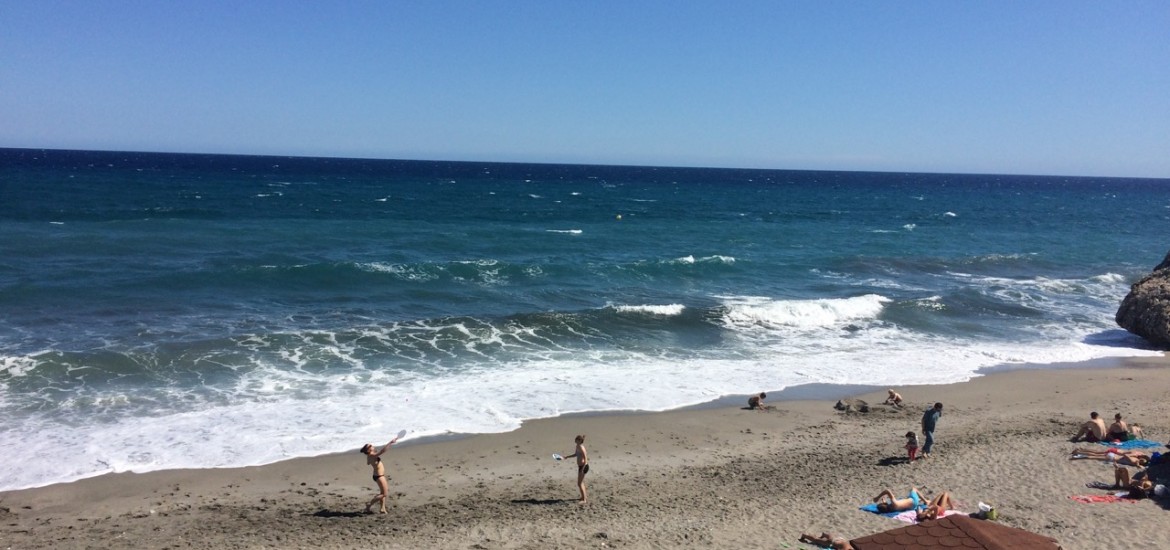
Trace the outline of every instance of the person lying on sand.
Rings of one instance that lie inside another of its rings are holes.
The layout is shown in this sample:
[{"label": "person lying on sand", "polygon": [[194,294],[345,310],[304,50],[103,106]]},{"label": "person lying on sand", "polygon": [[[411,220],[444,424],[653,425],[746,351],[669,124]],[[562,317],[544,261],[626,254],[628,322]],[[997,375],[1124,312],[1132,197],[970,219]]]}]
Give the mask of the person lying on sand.
[{"label": "person lying on sand", "polygon": [[895,406],[900,407],[903,400],[902,396],[893,389],[888,389],[888,396],[884,404],[891,404]]},{"label": "person lying on sand", "polygon": [[1071,442],[1077,442],[1083,440],[1087,442],[1096,442],[1103,441],[1106,435],[1107,430],[1104,422],[1096,411],[1090,413],[1090,420],[1084,423],[1080,428],[1076,435],[1071,438]]},{"label": "person lying on sand", "polygon": [[916,513],[916,520],[920,522],[929,520],[936,519],[941,515],[943,511],[954,509],[951,497],[947,490],[932,498],[926,507]]},{"label": "person lying on sand", "polygon": [[1115,448],[1102,449],[1076,448],[1071,453],[1069,459],[1074,460],[1086,459],[1107,461],[1122,465],[1144,467],[1148,464],[1151,456],[1141,451],[1129,450],[1123,450]]},{"label": "person lying on sand", "polygon": [[810,544],[823,548],[828,548],[836,550],[854,550],[848,540],[842,538],[838,538],[828,533],[822,533],[818,538],[808,534],[800,534],[799,542]]},{"label": "person lying on sand", "polygon": [[890,489],[885,489],[877,496],[872,500],[876,503],[878,512],[883,513],[904,511],[914,509],[918,507],[922,504],[920,493],[916,488],[912,487],[910,491],[910,496],[905,498],[896,498]]}]

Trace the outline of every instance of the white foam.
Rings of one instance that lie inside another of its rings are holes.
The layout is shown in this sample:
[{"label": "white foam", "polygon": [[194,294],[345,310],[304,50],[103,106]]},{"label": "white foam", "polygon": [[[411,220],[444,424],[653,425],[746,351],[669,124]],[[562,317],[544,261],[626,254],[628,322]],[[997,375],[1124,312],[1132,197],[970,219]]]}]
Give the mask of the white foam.
[{"label": "white foam", "polygon": [[731,326],[746,327],[750,326],[777,327],[827,327],[850,321],[875,318],[890,299],[873,294],[853,298],[837,299],[791,300],[777,300],[761,297],[723,297],[728,308],[724,321]]},{"label": "white foam", "polygon": [[553,229],[548,229],[547,232],[554,233],[577,234],[582,234],[584,230],[578,229],[559,230]]},{"label": "white foam", "polygon": [[681,304],[669,304],[667,305],[614,305],[610,306],[615,310],[624,313],[635,313],[648,314],[662,316],[675,316],[679,315],[685,310],[685,306]]}]

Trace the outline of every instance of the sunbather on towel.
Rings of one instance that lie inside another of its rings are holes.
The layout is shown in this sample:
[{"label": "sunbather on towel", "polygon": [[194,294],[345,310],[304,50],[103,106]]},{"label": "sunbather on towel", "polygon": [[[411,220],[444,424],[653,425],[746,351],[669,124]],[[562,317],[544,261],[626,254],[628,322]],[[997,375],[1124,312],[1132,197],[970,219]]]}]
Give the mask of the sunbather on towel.
[{"label": "sunbather on towel", "polygon": [[922,504],[920,494],[918,490],[912,487],[908,497],[904,498],[898,498],[888,489],[883,490],[878,496],[874,497],[873,501],[875,502],[879,513],[899,512],[919,508]]},{"label": "sunbather on towel", "polygon": [[1122,465],[1144,467],[1149,463],[1150,455],[1141,451],[1131,450],[1123,450],[1116,448],[1109,448],[1104,450],[1098,449],[1078,448],[1073,450],[1070,456],[1069,460],[1088,459],[1107,461]]},{"label": "sunbather on towel", "polygon": [[954,508],[950,494],[947,490],[932,498],[925,508],[917,512],[917,521],[921,522],[938,518],[945,510],[953,510]]},{"label": "sunbather on towel", "polygon": [[848,540],[841,538],[835,537],[828,533],[822,533],[818,538],[808,534],[801,534],[799,542],[810,544],[823,548],[828,548],[836,550],[854,550]]}]

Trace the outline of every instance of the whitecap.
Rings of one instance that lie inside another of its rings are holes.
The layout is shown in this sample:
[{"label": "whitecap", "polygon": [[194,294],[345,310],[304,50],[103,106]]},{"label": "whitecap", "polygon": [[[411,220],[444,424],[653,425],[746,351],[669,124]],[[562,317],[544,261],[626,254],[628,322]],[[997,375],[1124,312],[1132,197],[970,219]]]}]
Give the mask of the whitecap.
[{"label": "whitecap", "polygon": [[669,304],[667,305],[614,305],[608,306],[617,311],[624,313],[635,313],[648,314],[660,316],[676,316],[681,314],[684,310],[686,306],[679,304]]}]

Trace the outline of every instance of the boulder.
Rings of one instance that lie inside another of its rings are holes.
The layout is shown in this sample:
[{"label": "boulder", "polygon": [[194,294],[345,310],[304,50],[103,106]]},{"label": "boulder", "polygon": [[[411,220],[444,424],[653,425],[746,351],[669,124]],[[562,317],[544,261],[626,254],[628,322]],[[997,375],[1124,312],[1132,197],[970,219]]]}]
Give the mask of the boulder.
[{"label": "boulder", "polygon": [[1115,319],[1119,326],[1135,334],[1160,347],[1170,348],[1170,253],[1166,258],[1148,275],[1132,285],[1130,291],[1121,304],[1116,314]]}]

